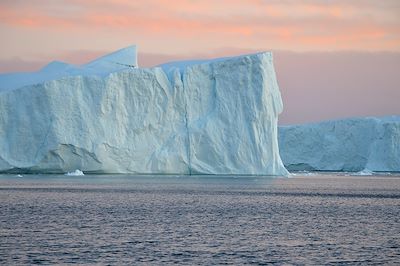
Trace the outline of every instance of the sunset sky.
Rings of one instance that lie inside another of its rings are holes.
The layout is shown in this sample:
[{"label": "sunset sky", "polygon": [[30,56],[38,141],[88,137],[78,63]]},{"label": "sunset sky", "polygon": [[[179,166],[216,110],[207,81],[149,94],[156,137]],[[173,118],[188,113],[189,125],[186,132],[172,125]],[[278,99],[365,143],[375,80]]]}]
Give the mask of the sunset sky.
[{"label": "sunset sky", "polygon": [[0,0],[0,32],[2,36],[0,46],[0,72],[39,70],[47,62],[55,59],[78,64],[83,63],[105,53],[136,43],[140,52],[139,62],[140,66],[152,66],[166,61],[190,58],[204,58],[272,50],[275,54],[275,65],[286,109],[280,118],[282,123],[299,123],[354,116],[400,114],[400,0],[389,0],[317,1],[265,0],[192,0],[149,0],[143,1],[121,0]]}]

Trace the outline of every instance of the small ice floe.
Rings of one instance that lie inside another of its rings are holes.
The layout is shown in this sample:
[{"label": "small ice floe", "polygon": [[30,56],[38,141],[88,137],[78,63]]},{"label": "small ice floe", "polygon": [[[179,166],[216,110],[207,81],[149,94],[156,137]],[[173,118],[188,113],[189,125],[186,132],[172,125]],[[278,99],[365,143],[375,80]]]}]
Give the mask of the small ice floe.
[{"label": "small ice floe", "polygon": [[298,172],[291,172],[289,175],[289,177],[294,176],[315,176],[316,174],[316,173],[305,171],[300,171]]},{"label": "small ice floe", "polygon": [[68,176],[84,176],[84,174],[81,170],[77,169],[75,171],[66,173],[65,175]]},{"label": "small ice floe", "polygon": [[370,176],[374,174],[374,172],[368,169],[365,169],[358,172],[350,174],[353,176]]},{"label": "small ice floe", "polygon": [[15,175],[18,177],[24,177],[20,174]]}]

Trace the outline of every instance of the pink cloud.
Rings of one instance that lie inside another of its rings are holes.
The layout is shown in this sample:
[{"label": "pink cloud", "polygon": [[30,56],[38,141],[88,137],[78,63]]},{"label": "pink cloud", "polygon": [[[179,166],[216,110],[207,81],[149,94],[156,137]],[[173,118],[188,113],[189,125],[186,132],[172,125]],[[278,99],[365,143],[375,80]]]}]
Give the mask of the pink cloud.
[{"label": "pink cloud", "polygon": [[151,0],[143,2],[116,0],[100,0],[92,1],[72,0],[69,4],[70,12],[59,11],[67,8],[67,4],[50,2],[51,8],[45,9],[40,5],[26,4],[22,6],[8,2],[0,4],[0,24],[35,30],[47,30],[71,32],[89,32],[107,30],[123,35],[133,31],[145,38],[174,38],[178,41],[198,36],[211,42],[216,38],[226,38],[230,41],[237,39],[237,43],[244,47],[258,47],[265,42],[272,43],[275,48],[283,47],[295,50],[320,50],[322,45],[328,50],[400,50],[400,19],[397,15],[400,10],[392,1],[384,1],[389,4],[379,6],[370,1],[365,1],[364,5],[358,6],[356,1],[334,4],[328,4],[317,1],[307,1],[303,4],[296,1],[242,1],[236,0],[206,1],[193,1],[177,0],[172,2],[164,0]]}]

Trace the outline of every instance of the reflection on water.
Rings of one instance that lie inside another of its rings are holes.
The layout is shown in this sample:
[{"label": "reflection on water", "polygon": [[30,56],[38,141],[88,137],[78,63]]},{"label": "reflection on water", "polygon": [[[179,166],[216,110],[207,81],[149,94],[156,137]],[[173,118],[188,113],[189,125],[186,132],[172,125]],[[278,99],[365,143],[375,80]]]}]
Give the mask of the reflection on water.
[{"label": "reflection on water", "polygon": [[397,264],[400,260],[400,176],[372,176],[362,177],[325,175],[305,176],[299,175],[290,179],[265,177],[197,176],[186,177],[174,176],[85,176],[73,177],[49,175],[34,175],[19,177],[12,175],[1,175],[0,183],[0,265],[14,264],[56,263],[147,264],[217,264],[222,263],[241,264],[245,263],[344,264]]}]

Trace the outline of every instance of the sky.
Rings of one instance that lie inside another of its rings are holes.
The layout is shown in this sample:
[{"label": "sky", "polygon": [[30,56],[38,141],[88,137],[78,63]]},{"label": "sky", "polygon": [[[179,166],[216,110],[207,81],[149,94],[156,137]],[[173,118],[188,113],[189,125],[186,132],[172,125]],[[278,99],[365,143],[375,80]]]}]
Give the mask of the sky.
[{"label": "sky", "polygon": [[346,1],[314,0],[152,0],[135,1],[125,0],[0,0],[0,72],[29,71],[38,70],[51,60],[59,60],[77,64],[82,64],[109,52],[134,44],[138,45],[140,66],[147,67],[174,60],[207,58],[265,51],[273,51],[277,75],[285,107],[280,119],[281,124],[301,123],[357,116],[379,116],[395,114],[400,115],[400,28],[400,0],[350,0]]}]

